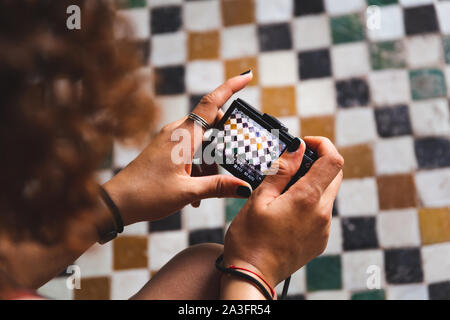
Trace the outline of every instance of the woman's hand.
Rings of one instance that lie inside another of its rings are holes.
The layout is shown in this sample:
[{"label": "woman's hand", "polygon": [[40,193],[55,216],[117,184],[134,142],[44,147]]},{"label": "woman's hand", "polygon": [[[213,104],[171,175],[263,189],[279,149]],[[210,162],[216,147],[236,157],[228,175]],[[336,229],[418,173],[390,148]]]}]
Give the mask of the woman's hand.
[{"label": "woman's hand", "polygon": [[[202,129],[191,120],[186,117],[165,127],[161,131],[143,151],[140,155],[118,174],[103,186],[108,192],[121,211],[125,225],[131,224],[136,222],[157,220],[172,214],[191,203],[197,206],[202,199],[218,197],[241,197],[243,188],[249,195],[251,190],[246,182],[229,175],[211,175],[199,177],[192,177],[191,175],[199,175],[193,172],[192,161],[195,150],[200,146],[201,142]],[[252,73],[247,73],[230,79],[211,93],[203,97],[193,112],[202,117],[212,126],[220,119],[223,113],[220,109],[233,94],[246,86],[252,80]],[[187,141],[191,146],[186,163],[177,164],[173,162],[173,149],[181,143],[173,140],[173,132],[178,129],[183,129],[190,134],[191,141]]]},{"label": "woman's hand", "polygon": [[[281,195],[282,191],[299,168],[305,149],[304,142],[296,152],[290,153],[286,152],[279,160],[279,170],[277,175],[268,176],[263,182],[253,193],[249,200],[233,221],[227,232],[225,240],[224,264],[248,268],[260,274],[274,287],[309,261],[323,252],[327,243],[333,203],[342,180],[343,159],[331,142],[327,138],[311,137],[304,139],[309,147],[317,152],[319,157],[307,174],[294,184],[288,191]],[[230,295],[223,298],[239,298],[236,296]]]}]

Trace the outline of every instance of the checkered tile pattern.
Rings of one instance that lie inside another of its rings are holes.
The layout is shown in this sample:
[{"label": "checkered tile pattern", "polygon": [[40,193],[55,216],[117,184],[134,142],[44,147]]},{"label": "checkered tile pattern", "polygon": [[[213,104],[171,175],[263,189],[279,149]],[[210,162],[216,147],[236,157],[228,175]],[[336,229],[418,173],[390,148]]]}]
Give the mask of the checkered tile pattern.
[{"label": "checkered tile pattern", "polygon": [[[130,19],[135,27],[137,43],[145,60],[157,79],[154,88],[162,113],[162,125],[183,117],[194,107],[202,96],[230,77],[252,68],[255,77],[247,88],[235,95],[282,120],[294,135],[320,135],[330,137],[345,159],[344,180],[334,207],[329,244],[325,252],[293,275],[289,292],[292,299],[450,299],[450,1],[424,0],[150,0],[116,0],[123,8],[121,13]],[[67,291],[64,276],[51,281],[40,291],[57,298],[128,298],[173,256],[187,246],[207,241],[222,242],[224,231],[245,201],[228,199],[212,199],[203,202],[198,210],[189,206],[166,220],[129,226],[117,240],[102,247],[97,246],[77,260],[82,269],[82,290]],[[115,144],[111,157],[99,174],[100,181],[106,180],[135,157],[138,151]],[[375,274],[380,274],[379,289],[368,289],[368,279]]]}]

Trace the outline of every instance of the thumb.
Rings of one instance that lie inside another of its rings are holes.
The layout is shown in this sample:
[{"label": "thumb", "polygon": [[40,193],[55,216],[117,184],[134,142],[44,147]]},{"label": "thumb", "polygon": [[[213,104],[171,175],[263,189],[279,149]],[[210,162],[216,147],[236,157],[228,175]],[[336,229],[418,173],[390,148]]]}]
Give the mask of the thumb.
[{"label": "thumb", "polygon": [[192,185],[195,189],[195,193],[197,196],[197,200],[200,200],[210,198],[223,198],[227,197],[232,198],[247,198],[252,194],[252,189],[250,185],[244,181],[237,178],[233,176],[225,175],[214,175],[210,176],[196,177],[191,178],[192,180]]}]

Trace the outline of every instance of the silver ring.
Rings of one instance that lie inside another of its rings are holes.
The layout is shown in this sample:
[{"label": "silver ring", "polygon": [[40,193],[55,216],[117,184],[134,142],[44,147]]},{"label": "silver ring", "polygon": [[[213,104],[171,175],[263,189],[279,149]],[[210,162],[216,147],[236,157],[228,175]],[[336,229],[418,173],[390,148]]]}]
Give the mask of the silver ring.
[{"label": "silver ring", "polygon": [[196,123],[203,127],[206,131],[207,130],[211,129],[211,127],[203,118],[192,112],[190,114],[189,112],[188,118],[192,120]]}]

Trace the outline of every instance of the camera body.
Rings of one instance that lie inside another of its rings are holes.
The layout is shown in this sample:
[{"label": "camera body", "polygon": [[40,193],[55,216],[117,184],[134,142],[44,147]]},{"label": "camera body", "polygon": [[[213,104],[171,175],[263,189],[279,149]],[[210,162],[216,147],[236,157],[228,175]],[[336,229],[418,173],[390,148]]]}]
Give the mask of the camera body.
[{"label": "camera body", "polygon": [[[215,128],[218,130],[216,136],[212,138],[210,143],[214,143],[215,157],[224,160],[219,162],[220,165],[235,176],[249,183],[253,189],[257,188],[267,174],[274,174],[272,164],[294,143],[299,141],[289,133],[287,128],[279,121],[274,117],[265,113],[263,114],[242,99],[238,99],[233,102]],[[312,165],[318,158],[315,152],[307,147],[300,168],[286,187],[285,191],[307,172]]]}]

